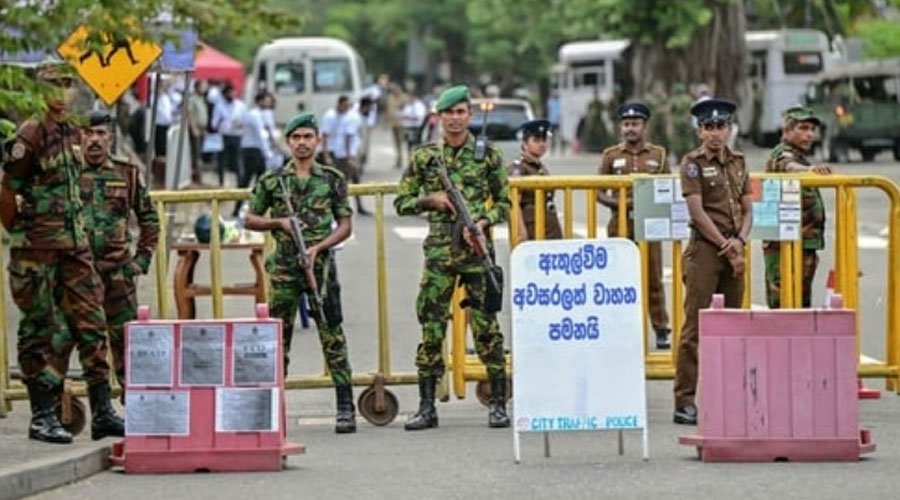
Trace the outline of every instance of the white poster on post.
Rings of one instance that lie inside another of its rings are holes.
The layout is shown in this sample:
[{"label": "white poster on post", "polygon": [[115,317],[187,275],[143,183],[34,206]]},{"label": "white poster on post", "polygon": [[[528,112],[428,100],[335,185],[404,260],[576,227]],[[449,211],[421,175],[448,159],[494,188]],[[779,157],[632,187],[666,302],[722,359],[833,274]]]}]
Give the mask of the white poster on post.
[{"label": "white poster on post", "polygon": [[513,409],[514,452],[516,462],[520,462],[520,432],[600,431],[605,430],[643,430],[643,458],[648,458],[648,449],[643,341],[640,255],[637,247],[628,239],[612,238],[600,240],[556,240],[523,242],[513,250],[510,263],[514,402]]}]

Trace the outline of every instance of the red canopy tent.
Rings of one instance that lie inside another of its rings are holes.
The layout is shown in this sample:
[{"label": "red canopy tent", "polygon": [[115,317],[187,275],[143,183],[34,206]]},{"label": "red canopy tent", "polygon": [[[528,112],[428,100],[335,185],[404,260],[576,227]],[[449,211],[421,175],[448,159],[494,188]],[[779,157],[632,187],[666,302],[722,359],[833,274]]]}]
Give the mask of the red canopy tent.
[{"label": "red canopy tent", "polygon": [[195,62],[194,79],[204,79],[227,80],[235,87],[235,96],[242,97],[243,86],[245,82],[245,71],[242,63],[206,44],[201,42],[200,44],[202,48],[197,55]]},{"label": "red canopy tent", "polygon": [[[245,79],[245,71],[242,63],[205,43],[199,42],[201,47],[196,56],[193,76],[195,80],[227,80],[235,87],[235,97],[242,98]],[[148,78],[150,74],[146,74],[138,80],[138,97],[143,102],[147,102],[147,94],[149,86]]]}]

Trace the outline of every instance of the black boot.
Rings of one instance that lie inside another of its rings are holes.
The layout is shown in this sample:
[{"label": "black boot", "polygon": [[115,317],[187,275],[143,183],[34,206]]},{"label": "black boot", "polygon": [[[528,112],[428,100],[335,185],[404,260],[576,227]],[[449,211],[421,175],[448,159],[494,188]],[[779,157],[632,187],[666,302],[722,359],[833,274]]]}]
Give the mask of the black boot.
[{"label": "black boot", "polygon": [[124,420],[115,413],[112,407],[110,399],[110,388],[108,382],[104,382],[89,386],[88,391],[89,398],[92,416],[91,431],[91,436],[92,440],[98,440],[108,436],[119,437],[124,436]]},{"label": "black boot", "polygon": [[669,334],[671,333],[671,329],[662,327],[664,328],[654,328],[656,340],[656,349],[668,349],[671,347],[669,341]]},{"label": "black boot", "polygon": [[505,428],[510,426],[510,420],[506,410],[506,379],[505,374],[501,374],[490,379],[491,391],[491,401],[489,411],[489,427],[494,428]]},{"label": "black boot", "polygon": [[352,386],[348,385],[340,385],[335,386],[336,392],[336,409],[337,407],[335,432],[339,434],[356,432],[355,409],[353,402]]},{"label": "black boot", "polygon": [[417,413],[409,417],[404,426],[405,430],[420,430],[434,427],[438,427],[438,418],[434,404],[435,400],[436,377],[419,377],[419,385],[420,405]]},{"label": "black boot", "polygon": [[49,388],[38,382],[30,381],[27,385],[32,415],[29,431],[29,438],[50,443],[69,444],[73,442],[73,436],[63,427],[56,414],[55,409],[58,399],[56,391]]}]

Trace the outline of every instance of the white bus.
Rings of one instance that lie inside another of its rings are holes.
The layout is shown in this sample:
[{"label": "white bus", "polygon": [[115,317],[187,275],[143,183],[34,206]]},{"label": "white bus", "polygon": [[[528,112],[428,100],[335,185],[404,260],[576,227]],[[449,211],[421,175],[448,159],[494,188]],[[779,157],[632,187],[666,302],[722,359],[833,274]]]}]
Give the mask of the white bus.
[{"label": "white bus", "polygon": [[612,98],[615,82],[616,64],[620,59],[622,52],[630,45],[628,40],[613,40],[609,41],[587,41],[567,43],[559,48],[559,60],[554,69],[552,86],[558,93],[560,100],[560,132],[563,142],[571,144],[575,139],[578,126],[584,117],[590,102],[596,98],[607,102]]},{"label": "white bus", "polygon": [[364,63],[355,49],[344,41],[325,37],[297,37],[277,39],[263,45],[257,51],[245,91],[245,100],[251,104],[256,93],[262,90],[270,91],[276,97],[275,119],[278,125],[283,125],[300,110],[311,112],[320,118],[328,109],[335,106],[338,96],[345,94],[355,99],[361,96],[365,72]]},{"label": "white bus", "polygon": [[[754,142],[767,145],[775,144],[780,134],[782,110],[802,102],[809,84],[819,72],[830,68],[840,57],[831,51],[826,35],[820,31],[805,29],[789,29],[777,31],[758,31],[746,33],[748,68],[744,94],[738,116],[743,131],[753,135]],[[757,122],[757,130],[750,130]]]},{"label": "white bus", "polygon": [[[757,105],[759,112],[759,138],[771,140],[777,138],[780,128],[780,114],[783,109],[802,101],[807,85],[820,70],[829,68],[839,57],[830,51],[827,37],[820,31],[803,29],[790,29],[779,31],[751,31],[746,33],[748,73],[745,91],[738,116],[742,131],[749,133],[754,117],[754,96],[762,99]],[[578,124],[585,116],[589,102],[596,96],[603,101],[611,98],[616,84],[624,79],[621,72],[628,70],[619,66],[622,54],[631,43],[627,40],[607,40],[603,41],[582,41],[563,44],[559,50],[558,61],[553,70],[553,88],[560,95],[561,113],[560,133],[563,140],[570,143],[574,140]]]}]

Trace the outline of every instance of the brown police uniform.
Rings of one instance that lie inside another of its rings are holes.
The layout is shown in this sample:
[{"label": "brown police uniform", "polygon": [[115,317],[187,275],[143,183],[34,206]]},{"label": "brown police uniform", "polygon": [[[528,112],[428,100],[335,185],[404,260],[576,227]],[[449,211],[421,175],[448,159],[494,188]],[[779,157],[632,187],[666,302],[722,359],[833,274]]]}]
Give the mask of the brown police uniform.
[{"label": "brown police uniform", "polygon": [[[684,308],[685,320],[679,344],[674,388],[676,409],[694,403],[697,378],[698,354],[697,355],[699,310],[709,307],[713,294],[724,294],[726,307],[736,308],[741,306],[744,287],[743,276],[732,277],[732,267],[727,257],[718,255],[720,250],[716,243],[708,240],[695,228],[692,232],[690,241],[682,257],[686,290]],[[741,201],[742,196],[749,195],[749,179],[743,155],[725,147],[716,153],[707,150],[703,145],[685,155],[680,166],[683,196],[700,195],[703,209],[724,237],[729,238],[739,235],[744,216]]]},{"label": "brown police uniform", "polygon": [[[633,173],[648,174],[663,174],[671,172],[666,161],[666,151],[663,147],[645,142],[639,150],[633,152],[625,142],[604,149],[601,162],[600,175],[628,175]],[[665,292],[662,280],[662,247],[660,242],[652,242],[648,244],[649,258],[649,303],[651,322],[654,329],[667,329],[669,322],[665,301]],[[613,237],[618,236],[618,211],[614,209],[607,227],[608,236]],[[629,209],[627,216],[628,226],[626,236],[634,241],[634,226],[632,210]],[[632,193],[628,192],[628,198],[632,200]]]},{"label": "brown police uniform", "polygon": [[[520,217],[522,217],[527,230],[529,239],[536,239],[535,224],[535,195],[533,190],[519,190]],[[554,191],[548,191],[545,198],[546,203],[544,239],[562,239],[563,235],[554,202]],[[522,157],[509,164],[508,169],[508,177],[539,175],[550,175],[549,171],[542,163]]]}]

